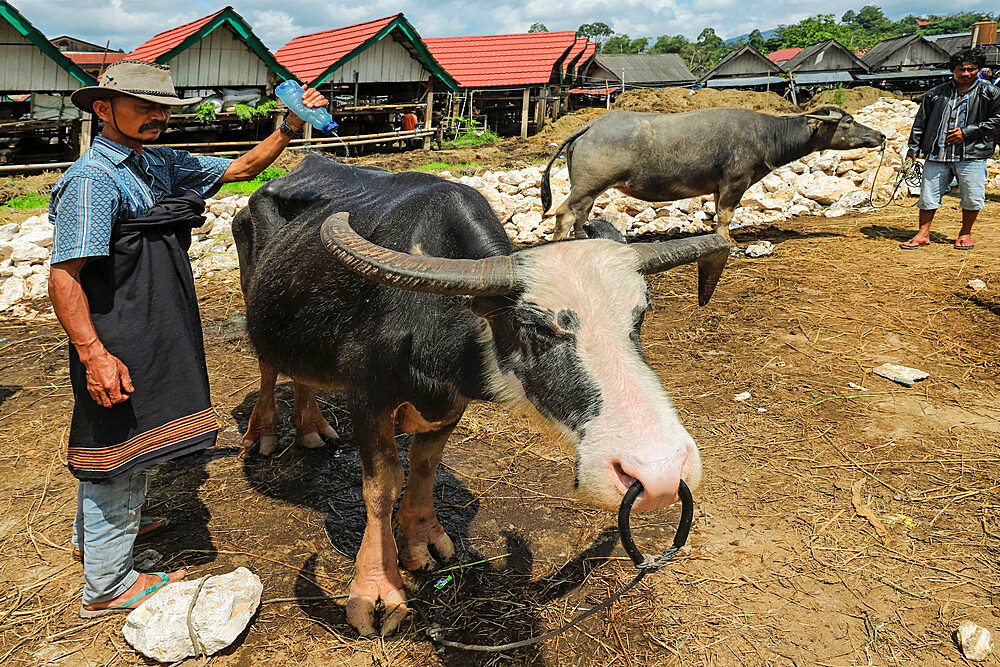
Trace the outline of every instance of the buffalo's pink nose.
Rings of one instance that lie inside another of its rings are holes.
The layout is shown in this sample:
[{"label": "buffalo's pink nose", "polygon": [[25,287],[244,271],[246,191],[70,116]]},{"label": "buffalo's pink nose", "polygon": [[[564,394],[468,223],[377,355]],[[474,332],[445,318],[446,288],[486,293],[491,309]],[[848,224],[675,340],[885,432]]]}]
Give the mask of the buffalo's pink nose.
[{"label": "buffalo's pink nose", "polygon": [[643,490],[637,498],[632,511],[646,511],[666,507],[678,501],[678,489],[682,474],[686,467],[685,464],[665,466],[659,465],[637,466],[628,462],[615,462],[613,466],[622,494],[637,480],[642,482]]}]

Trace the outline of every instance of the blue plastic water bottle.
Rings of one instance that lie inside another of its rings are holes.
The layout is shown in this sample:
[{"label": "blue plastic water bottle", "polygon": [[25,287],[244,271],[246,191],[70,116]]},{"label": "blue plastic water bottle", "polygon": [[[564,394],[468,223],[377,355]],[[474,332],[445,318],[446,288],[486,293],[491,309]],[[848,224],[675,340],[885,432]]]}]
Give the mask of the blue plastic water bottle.
[{"label": "blue plastic water bottle", "polygon": [[290,110],[303,120],[309,123],[314,127],[326,133],[335,133],[338,125],[327,110],[321,107],[307,107],[303,102],[302,97],[305,89],[300,84],[293,80],[286,80],[275,88],[275,94]]}]

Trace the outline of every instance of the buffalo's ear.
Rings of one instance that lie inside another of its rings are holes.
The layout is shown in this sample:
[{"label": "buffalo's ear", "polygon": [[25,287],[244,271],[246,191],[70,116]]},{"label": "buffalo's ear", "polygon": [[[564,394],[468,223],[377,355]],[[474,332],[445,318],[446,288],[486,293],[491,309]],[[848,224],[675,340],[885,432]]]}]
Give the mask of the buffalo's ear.
[{"label": "buffalo's ear", "polygon": [[511,298],[504,296],[464,296],[459,298],[462,306],[470,310],[477,315],[488,320],[497,314],[510,308],[511,304]]},{"label": "buffalo's ear", "polygon": [[618,242],[624,244],[626,241],[624,235],[610,222],[601,218],[595,218],[585,223],[583,227],[588,239],[606,239]]}]

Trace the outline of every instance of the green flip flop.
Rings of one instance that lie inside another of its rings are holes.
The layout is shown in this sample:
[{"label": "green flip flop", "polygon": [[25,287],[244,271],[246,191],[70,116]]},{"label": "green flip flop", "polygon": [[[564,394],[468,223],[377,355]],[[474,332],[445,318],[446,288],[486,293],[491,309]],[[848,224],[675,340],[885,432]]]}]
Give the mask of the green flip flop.
[{"label": "green flip flop", "polygon": [[161,572],[151,573],[152,574],[159,577],[160,581],[147,588],[129,599],[117,605],[97,610],[88,610],[82,604],[79,612],[80,618],[95,618],[107,615],[126,613],[130,613],[133,609],[132,605],[146,598],[170,582],[169,574]]}]

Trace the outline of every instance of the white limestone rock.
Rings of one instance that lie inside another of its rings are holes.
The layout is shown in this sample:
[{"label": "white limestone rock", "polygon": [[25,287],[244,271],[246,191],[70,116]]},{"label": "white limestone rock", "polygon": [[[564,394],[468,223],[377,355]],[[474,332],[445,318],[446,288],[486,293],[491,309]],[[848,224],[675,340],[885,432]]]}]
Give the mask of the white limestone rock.
[{"label": "white limestone rock", "polygon": [[19,225],[16,223],[9,223],[0,225],[0,243],[5,243],[13,239],[19,230]]},{"label": "white limestone rock", "polygon": [[981,661],[987,659],[993,650],[991,632],[969,620],[964,620],[958,626],[955,633],[960,647],[965,658],[971,661]]},{"label": "white limestone rock", "polygon": [[805,197],[824,205],[829,205],[838,201],[842,196],[855,189],[854,184],[849,181],[826,175],[821,175],[804,187],[800,189],[800,193]]},{"label": "white limestone rock", "polygon": [[26,291],[26,284],[22,277],[12,276],[5,279],[0,285],[0,310],[6,310],[11,306],[24,298]]},{"label": "white limestone rock", "polygon": [[[201,580],[194,580],[168,584],[127,616],[123,632],[126,640],[143,655],[161,662],[172,662],[196,655],[187,626],[188,611]],[[192,625],[207,654],[212,655],[227,647],[243,632],[259,605],[263,587],[258,576],[241,566],[231,573],[209,577],[198,596],[191,615]]]}]

